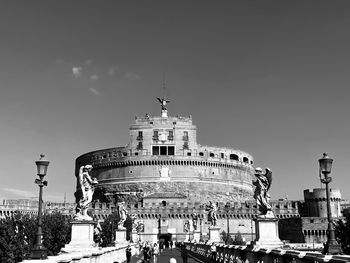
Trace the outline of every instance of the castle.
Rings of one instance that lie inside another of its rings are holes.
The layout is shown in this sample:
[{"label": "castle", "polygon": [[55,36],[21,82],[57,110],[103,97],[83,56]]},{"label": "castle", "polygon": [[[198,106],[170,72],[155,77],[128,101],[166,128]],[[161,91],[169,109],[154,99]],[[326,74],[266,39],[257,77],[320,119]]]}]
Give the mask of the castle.
[{"label": "castle", "polygon": [[[218,218],[217,225],[232,236],[240,233],[248,242],[255,237],[255,228],[253,219],[257,216],[256,205],[253,195],[254,163],[253,157],[247,153],[236,149],[201,145],[197,143],[197,128],[192,122],[192,117],[168,116],[167,104],[170,102],[164,98],[157,98],[161,105],[161,116],[151,116],[147,114],[143,117],[136,117],[130,128],[130,142],[125,146],[93,151],[80,156],[76,160],[75,174],[77,178],[80,166],[93,164],[92,177],[96,177],[99,182],[98,187],[95,192],[93,209],[95,218],[103,219],[109,211],[113,211],[120,201],[126,201],[129,213],[135,216],[142,226],[138,237],[143,240],[172,239],[178,241],[190,239],[193,214],[198,215],[198,223],[201,236],[204,240],[208,234],[206,203],[214,201],[218,206]],[[304,192],[305,202],[284,200],[271,202],[275,215],[280,218],[280,232],[283,239],[300,242],[314,240],[314,234],[318,237],[317,241],[322,242],[326,239],[326,221],[324,212],[325,189],[315,189],[314,192]],[[332,212],[335,217],[340,217],[340,191],[331,191]],[[316,224],[314,217],[323,219]],[[77,193],[80,185],[77,180]]]},{"label": "castle", "polygon": [[[94,199],[90,212],[96,220],[102,220],[115,211],[119,202],[126,201],[128,213],[136,218],[138,239],[154,241],[160,238],[177,241],[193,239],[193,214],[198,216],[198,230],[204,241],[208,236],[208,227],[206,206],[210,200],[218,204],[217,226],[234,237],[240,233],[247,242],[255,239],[255,229],[254,220],[257,216],[256,202],[253,198],[254,161],[252,156],[246,152],[230,148],[207,146],[203,146],[197,143],[197,129],[191,117],[169,116],[167,106],[168,100],[159,98],[161,105],[161,116],[152,116],[136,117],[130,128],[130,140],[127,146],[99,150],[84,154],[76,159],[75,177],[82,165],[92,164],[94,168],[91,175],[100,181],[94,193]],[[271,202],[273,212],[279,220],[280,239],[301,243],[322,243],[327,239],[326,234],[327,225],[326,194],[325,189],[304,190],[304,200],[293,201],[285,199]],[[10,216],[18,210],[24,213],[37,214],[37,201],[25,200],[5,200],[0,207],[0,218]],[[350,205],[341,200],[340,190],[332,189],[330,193],[332,214],[336,221]],[[73,216],[75,204],[44,202],[44,213],[58,211],[68,216]],[[77,192],[81,189],[77,181]]]}]

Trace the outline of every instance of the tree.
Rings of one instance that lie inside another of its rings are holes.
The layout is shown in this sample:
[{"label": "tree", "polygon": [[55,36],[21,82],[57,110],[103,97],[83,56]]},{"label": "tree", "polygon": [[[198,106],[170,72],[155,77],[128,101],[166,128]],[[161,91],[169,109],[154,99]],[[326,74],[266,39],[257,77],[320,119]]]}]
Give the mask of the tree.
[{"label": "tree", "polygon": [[49,256],[58,254],[65,245],[70,242],[71,234],[71,227],[69,221],[69,219],[59,212],[55,212],[51,214],[44,214],[43,219],[43,238],[44,236],[43,243],[44,247],[48,250],[48,254]]},{"label": "tree", "polygon": [[232,244],[237,245],[245,245],[246,243],[243,238],[240,232],[238,230],[237,235],[236,234]]},{"label": "tree", "polygon": [[7,217],[0,220],[0,262],[4,262],[8,263],[17,262],[21,261],[27,258],[30,252],[35,236],[35,221],[30,216],[21,214],[20,212],[15,212],[11,217]]},{"label": "tree", "polygon": [[221,232],[221,237],[222,239],[225,243],[226,244],[228,245],[233,243],[233,239],[232,239],[231,235],[229,235],[224,231]]},{"label": "tree", "polygon": [[112,245],[114,241],[115,237],[115,232],[117,228],[117,223],[120,219],[118,214],[119,213],[115,212],[113,213],[107,217],[101,225],[102,231],[101,236],[102,242],[101,240],[101,245],[104,247]]},{"label": "tree", "polygon": [[[21,261],[28,258],[33,247],[36,241],[37,225],[37,216],[33,216],[25,215],[19,212],[15,212],[12,216],[0,220],[0,262],[12,263]],[[53,214],[45,214],[43,217],[43,223],[42,227],[43,231],[43,245],[47,250],[49,255],[56,255],[65,244],[69,242],[70,236],[70,225],[68,219],[58,212]]]},{"label": "tree", "polygon": [[335,233],[337,241],[339,242],[342,248],[343,252],[344,253],[350,255],[350,213],[347,213],[345,219],[338,220],[335,226]]}]

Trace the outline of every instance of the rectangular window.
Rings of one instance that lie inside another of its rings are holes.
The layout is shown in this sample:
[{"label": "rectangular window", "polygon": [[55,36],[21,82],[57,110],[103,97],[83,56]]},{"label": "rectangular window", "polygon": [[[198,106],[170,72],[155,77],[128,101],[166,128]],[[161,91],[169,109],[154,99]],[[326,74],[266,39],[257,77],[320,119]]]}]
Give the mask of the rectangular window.
[{"label": "rectangular window", "polygon": [[191,156],[191,152],[187,152],[187,156]]},{"label": "rectangular window", "polygon": [[167,146],[160,146],[160,155],[167,155]]},{"label": "rectangular window", "polygon": [[158,132],[159,131],[155,130],[153,132],[153,140],[158,140]]},{"label": "rectangular window", "polygon": [[174,147],[175,146],[168,146],[168,155],[174,155],[174,149],[175,151]]},{"label": "rectangular window", "polygon": [[153,146],[152,149],[153,155],[159,155],[159,146]]},{"label": "rectangular window", "polygon": [[169,140],[173,140],[173,130],[169,130],[168,139]]},{"label": "rectangular window", "polygon": [[221,158],[224,158],[224,153],[221,153]]},{"label": "rectangular window", "polygon": [[143,143],[142,142],[138,142],[137,149],[138,150],[142,150],[143,148]]},{"label": "rectangular window", "polygon": [[185,140],[183,147],[183,149],[188,150],[189,148],[188,142],[186,141]]}]

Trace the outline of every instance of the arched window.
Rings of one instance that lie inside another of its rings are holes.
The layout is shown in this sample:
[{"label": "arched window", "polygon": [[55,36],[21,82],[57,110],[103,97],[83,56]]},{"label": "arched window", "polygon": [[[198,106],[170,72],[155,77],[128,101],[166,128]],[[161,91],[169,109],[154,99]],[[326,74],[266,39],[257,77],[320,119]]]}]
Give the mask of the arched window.
[{"label": "arched window", "polygon": [[230,160],[234,160],[238,161],[239,159],[238,155],[234,154],[230,154]]}]

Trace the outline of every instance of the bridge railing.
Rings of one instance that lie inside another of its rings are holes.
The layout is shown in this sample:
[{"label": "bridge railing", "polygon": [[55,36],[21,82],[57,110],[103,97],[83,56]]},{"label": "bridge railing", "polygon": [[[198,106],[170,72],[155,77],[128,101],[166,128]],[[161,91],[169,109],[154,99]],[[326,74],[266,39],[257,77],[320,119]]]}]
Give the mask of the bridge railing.
[{"label": "bridge railing", "polygon": [[210,245],[202,243],[186,243],[186,248],[191,256],[203,262],[218,263],[284,263],[324,263],[322,262],[337,263],[350,262],[350,256],[346,255],[324,255],[320,253],[294,250],[255,248],[247,246],[225,245],[216,245],[216,257],[214,261],[211,258]]}]

